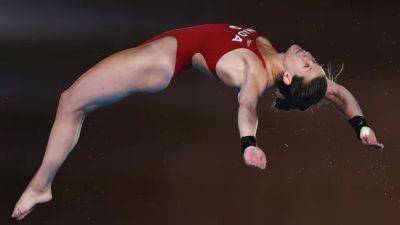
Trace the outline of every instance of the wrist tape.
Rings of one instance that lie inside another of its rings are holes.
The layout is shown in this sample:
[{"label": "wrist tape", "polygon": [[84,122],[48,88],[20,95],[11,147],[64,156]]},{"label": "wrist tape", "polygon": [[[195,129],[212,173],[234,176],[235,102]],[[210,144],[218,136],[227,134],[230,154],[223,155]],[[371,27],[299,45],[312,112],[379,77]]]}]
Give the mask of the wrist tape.
[{"label": "wrist tape", "polygon": [[242,151],[244,154],[245,149],[250,146],[257,146],[256,139],[254,136],[243,136],[242,138],[241,136],[241,141]]},{"label": "wrist tape", "polygon": [[348,120],[350,124],[353,128],[356,134],[358,139],[360,139],[360,134],[361,128],[367,126],[368,128],[368,125],[364,117],[358,115]]}]

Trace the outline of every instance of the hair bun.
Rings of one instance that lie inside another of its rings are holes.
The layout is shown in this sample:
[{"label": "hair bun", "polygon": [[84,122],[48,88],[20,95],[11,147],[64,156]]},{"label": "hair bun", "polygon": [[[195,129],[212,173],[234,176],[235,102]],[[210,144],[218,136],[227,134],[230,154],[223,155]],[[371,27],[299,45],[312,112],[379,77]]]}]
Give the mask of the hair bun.
[{"label": "hair bun", "polygon": [[285,84],[282,79],[278,80],[275,84],[278,89],[281,96],[276,98],[275,105],[277,109],[288,111],[292,109],[297,109],[302,111],[306,111],[309,107],[315,104],[321,100],[324,96],[326,92],[327,86],[327,82],[325,77],[318,77],[308,82],[304,82],[304,77],[294,76],[290,85]]},{"label": "hair bun", "polygon": [[288,100],[283,98],[277,98],[275,103],[275,107],[281,110],[289,111],[291,108],[291,101]]}]

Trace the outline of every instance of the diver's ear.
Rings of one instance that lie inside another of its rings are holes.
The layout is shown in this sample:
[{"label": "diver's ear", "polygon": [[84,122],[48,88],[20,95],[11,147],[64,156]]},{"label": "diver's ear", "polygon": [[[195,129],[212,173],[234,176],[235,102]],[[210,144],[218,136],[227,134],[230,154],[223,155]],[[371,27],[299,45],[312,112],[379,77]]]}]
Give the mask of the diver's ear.
[{"label": "diver's ear", "polygon": [[283,81],[286,85],[290,85],[292,81],[293,76],[292,74],[288,72],[284,72],[283,77]]}]

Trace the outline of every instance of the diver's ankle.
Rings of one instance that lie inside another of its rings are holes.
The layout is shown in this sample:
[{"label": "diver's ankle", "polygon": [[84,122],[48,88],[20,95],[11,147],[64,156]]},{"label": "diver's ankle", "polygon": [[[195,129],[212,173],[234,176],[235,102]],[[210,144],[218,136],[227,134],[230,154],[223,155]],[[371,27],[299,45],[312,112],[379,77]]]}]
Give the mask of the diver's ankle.
[{"label": "diver's ankle", "polygon": [[28,189],[34,192],[39,193],[43,193],[49,191],[51,191],[51,184],[47,184],[43,185],[44,184],[37,184],[33,183],[29,185],[27,189]]}]

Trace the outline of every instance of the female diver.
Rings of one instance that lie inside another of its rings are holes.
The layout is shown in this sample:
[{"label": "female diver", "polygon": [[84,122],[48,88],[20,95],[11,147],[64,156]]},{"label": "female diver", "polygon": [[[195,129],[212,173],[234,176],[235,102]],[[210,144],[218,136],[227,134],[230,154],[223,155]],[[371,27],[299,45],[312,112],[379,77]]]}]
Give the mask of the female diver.
[{"label": "female diver", "polygon": [[169,85],[170,81],[181,74],[182,70],[193,67],[233,88],[238,89],[238,126],[245,165],[265,169],[267,161],[264,152],[257,146],[255,137],[258,123],[256,111],[257,101],[264,91],[273,87],[277,88],[280,94],[276,99],[275,108],[283,110],[304,110],[326,97],[337,109],[345,115],[356,132],[358,137],[365,146],[381,150],[384,146],[377,141],[373,131],[368,127],[358,103],[351,93],[344,87],[328,79],[323,69],[315,60],[311,54],[295,44],[289,47],[286,52],[278,53],[267,39],[253,29],[226,24],[207,24],[168,31],[148,40],[137,47],[124,50],[107,57],[86,72],[61,94],[55,120],[51,130],[44,157],[41,165],[17,203],[12,214],[13,218],[21,220],[30,212],[36,204],[50,201],[52,197],[51,187],[54,176],[78,140],[82,124],[86,115],[98,108],[118,101],[135,92],[144,92],[149,93],[161,91]]}]

